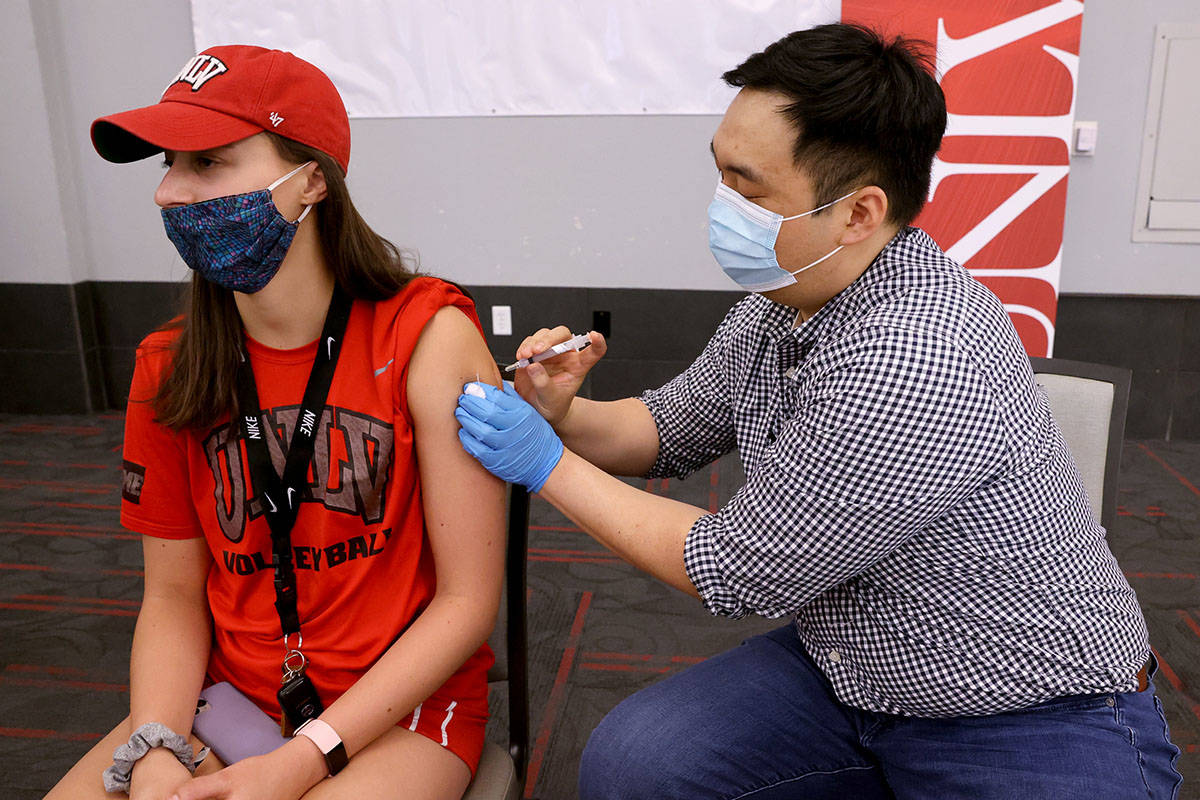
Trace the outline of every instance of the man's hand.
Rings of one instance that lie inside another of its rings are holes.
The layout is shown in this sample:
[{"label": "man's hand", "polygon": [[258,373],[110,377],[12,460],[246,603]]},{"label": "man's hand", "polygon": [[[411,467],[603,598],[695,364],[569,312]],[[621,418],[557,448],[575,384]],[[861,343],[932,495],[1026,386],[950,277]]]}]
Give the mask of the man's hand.
[{"label": "man's hand", "polygon": [[[516,371],[514,379],[517,392],[539,412],[551,425],[556,426],[564,419],[578,390],[591,367],[605,355],[607,347],[604,337],[595,331],[590,333],[591,346],[581,351],[570,351]],[[563,325],[552,329],[542,329],[525,339],[516,351],[517,359],[528,358],[543,352],[552,346],[571,338],[572,332]]]},{"label": "man's hand", "polygon": [[468,383],[459,399],[455,414],[461,426],[459,438],[465,450],[479,461],[489,472],[506,481],[523,485],[533,492],[539,492],[563,454],[563,444],[547,421],[505,381],[503,391],[484,382]]}]

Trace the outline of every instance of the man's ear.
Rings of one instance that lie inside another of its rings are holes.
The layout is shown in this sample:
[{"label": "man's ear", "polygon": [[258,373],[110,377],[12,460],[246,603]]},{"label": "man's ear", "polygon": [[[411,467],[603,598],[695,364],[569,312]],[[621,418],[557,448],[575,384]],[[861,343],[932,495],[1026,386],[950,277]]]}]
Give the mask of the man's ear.
[{"label": "man's ear", "polygon": [[888,200],[885,192],[879,186],[869,185],[859,191],[852,199],[850,210],[841,242],[846,245],[854,244],[869,238],[877,232],[887,222]]},{"label": "man's ear", "polygon": [[322,200],[327,196],[327,187],[324,174],[319,164],[314,164],[313,170],[308,173],[304,190],[301,196],[301,202],[306,205],[313,205]]}]

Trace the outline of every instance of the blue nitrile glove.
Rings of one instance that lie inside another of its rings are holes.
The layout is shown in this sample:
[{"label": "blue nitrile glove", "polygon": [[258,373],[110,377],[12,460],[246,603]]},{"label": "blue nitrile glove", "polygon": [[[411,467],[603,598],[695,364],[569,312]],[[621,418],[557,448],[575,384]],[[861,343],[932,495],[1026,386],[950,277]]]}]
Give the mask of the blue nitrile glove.
[{"label": "blue nitrile glove", "polygon": [[[564,446],[550,424],[518,394],[512,384],[506,381],[502,391],[486,383],[478,382],[467,384],[459,398],[455,414],[461,426],[459,437],[464,449],[475,458],[490,472],[503,480],[522,485],[533,492],[539,492],[562,456]],[[481,388],[485,397],[476,396]]]}]

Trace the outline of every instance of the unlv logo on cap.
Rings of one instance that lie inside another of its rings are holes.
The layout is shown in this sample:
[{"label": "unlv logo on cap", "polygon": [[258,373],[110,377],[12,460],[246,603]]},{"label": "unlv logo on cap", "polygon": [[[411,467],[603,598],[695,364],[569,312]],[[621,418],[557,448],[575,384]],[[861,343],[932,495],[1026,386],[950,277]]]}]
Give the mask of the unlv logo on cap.
[{"label": "unlv logo on cap", "polygon": [[219,59],[211,55],[201,54],[195,56],[188,61],[173,80],[169,83],[168,88],[179,82],[190,83],[193,92],[197,91],[210,79],[227,71],[228,67]]}]

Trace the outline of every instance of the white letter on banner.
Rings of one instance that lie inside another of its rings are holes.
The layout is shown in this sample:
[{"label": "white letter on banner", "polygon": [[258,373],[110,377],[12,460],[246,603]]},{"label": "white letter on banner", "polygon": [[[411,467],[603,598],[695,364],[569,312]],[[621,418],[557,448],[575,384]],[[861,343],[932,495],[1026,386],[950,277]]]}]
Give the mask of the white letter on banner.
[{"label": "white letter on banner", "polygon": [[[1031,179],[946,250],[947,254],[964,265],[1026,210],[1067,175],[1069,168],[1064,165],[975,164],[945,162],[938,158],[934,162],[929,196],[931,201],[943,178],[961,174],[1031,174]],[[959,39],[952,38],[946,33],[944,17],[938,19],[937,61],[939,74],[943,77],[956,66],[1082,14],[1083,3],[1078,0],[1061,0],[1058,3]],[[1031,116],[949,115],[946,136],[987,136],[1042,137],[1059,139],[1069,148],[1074,109],[1079,57],[1074,54],[1046,45],[1043,49],[1067,68],[1071,82],[1071,104],[1066,114]],[[1026,268],[1008,270],[989,270],[990,274],[1004,273],[1015,276],[1032,277]],[[1049,283],[1057,288],[1057,273]]]},{"label": "white letter on banner", "polygon": [[937,72],[943,78],[950,70],[959,65],[986,53],[1013,43],[1028,36],[1082,14],[1084,4],[1079,0],[1061,0],[1057,4],[1050,6],[956,40],[946,33],[944,18],[938,19],[937,50]]},{"label": "white letter on banner", "polygon": [[[935,157],[931,190],[931,197],[939,182],[947,177],[966,174],[1028,174],[1034,176],[945,251],[951,258],[964,265],[998,235],[1013,221],[1068,174],[1068,165],[1005,164],[977,164],[946,162]],[[1026,269],[1013,270],[1013,275],[1026,275]]]}]

